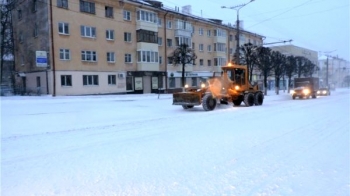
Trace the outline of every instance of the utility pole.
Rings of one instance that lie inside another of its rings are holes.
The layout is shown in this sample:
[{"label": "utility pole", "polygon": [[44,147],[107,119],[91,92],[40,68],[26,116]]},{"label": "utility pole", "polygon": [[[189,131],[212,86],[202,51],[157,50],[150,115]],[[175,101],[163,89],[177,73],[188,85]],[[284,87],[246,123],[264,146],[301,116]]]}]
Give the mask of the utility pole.
[{"label": "utility pole", "polygon": [[326,85],[329,89],[330,87],[328,81],[329,75],[328,77],[329,73],[329,69],[328,71],[329,67],[329,57],[331,57],[329,54],[337,50],[331,50],[333,51],[322,52],[327,56],[326,63]]},{"label": "utility pole", "polygon": [[235,59],[235,63],[238,64],[239,64],[239,55],[240,57],[239,48],[240,47],[239,40],[240,33],[239,20],[239,10],[248,4],[254,1],[255,0],[250,0],[249,2],[242,4],[234,6],[229,7],[223,6],[221,8],[235,9],[237,12],[237,18],[236,25],[237,23],[236,28],[237,28],[236,35],[236,44]]}]

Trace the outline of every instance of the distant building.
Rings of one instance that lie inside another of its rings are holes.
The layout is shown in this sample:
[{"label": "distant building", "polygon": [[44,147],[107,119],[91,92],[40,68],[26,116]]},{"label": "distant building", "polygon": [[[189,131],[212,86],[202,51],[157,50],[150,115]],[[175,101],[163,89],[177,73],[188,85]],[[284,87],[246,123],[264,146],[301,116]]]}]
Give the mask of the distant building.
[{"label": "distant building", "polygon": [[[98,0],[62,0],[44,1],[32,0],[30,1],[19,1],[13,13],[14,34],[16,49],[15,53],[16,81],[17,85],[23,86],[27,92],[35,92],[44,94],[63,95],[103,94],[116,93],[156,93],[160,91],[174,92],[180,89],[181,66],[173,66],[168,57],[179,44],[186,43],[195,51],[198,57],[195,62],[186,66],[186,82],[191,86],[198,86],[215,72],[221,72],[220,67],[232,59],[236,44],[235,39],[236,30],[233,26],[222,24],[220,20],[206,19],[191,14],[191,6],[183,7],[184,13],[178,8],[173,9],[164,6],[158,1],[121,0],[117,1],[109,0],[102,1]],[[263,36],[247,31],[241,30],[240,42],[242,45],[249,42],[258,45],[262,44]]]},{"label": "distant building", "polygon": [[347,87],[349,86],[350,74],[350,63],[344,59],[340,58],[336,56],[321,56],[319,59],[318,63],[320,67],[319,77],[321,78],[323,84],[326,85],[327,77],[327,61],[328,63],[328,84],[333,87]]}]

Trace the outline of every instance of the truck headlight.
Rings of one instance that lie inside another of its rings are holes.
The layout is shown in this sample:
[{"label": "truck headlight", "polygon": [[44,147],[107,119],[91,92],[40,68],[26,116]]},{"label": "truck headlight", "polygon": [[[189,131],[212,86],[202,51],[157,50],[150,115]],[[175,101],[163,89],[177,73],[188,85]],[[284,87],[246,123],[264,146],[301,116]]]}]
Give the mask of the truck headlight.
[{"label": "truck headlight", "polygon": [[290,90],[290,94],[294,94],[296,92],[294,90]]},{"label": "truck headlight", "polygon": [[317,94],[321,94],[321,92],[319,91],[317,91]]},{"label": "truck headlight", "polygon": [[235,87],[235,90],[239,90],[240,88],[237,84]]},{"label": "truck headlight", "polygon": [[328,92],[325,90],[321,93],[326,94]]},{"label": "truck headlight", "polygon": [[304,89],[303,92],[305,94],[309,94],[310,92],[310,90],[308,89]]},{"label": "truck headlight", "polygon": [[201,88],[205,88],[206,86],[203,82],[201,85]]}]

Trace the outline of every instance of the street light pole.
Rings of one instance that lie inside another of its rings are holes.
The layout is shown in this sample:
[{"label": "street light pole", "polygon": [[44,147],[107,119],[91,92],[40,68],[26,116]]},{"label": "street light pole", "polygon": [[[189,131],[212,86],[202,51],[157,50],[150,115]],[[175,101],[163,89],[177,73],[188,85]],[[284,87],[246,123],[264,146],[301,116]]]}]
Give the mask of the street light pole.
[{"label": "street light pole", "polygon": [[223,6],[221,8],[235,9],[237,11],[237,15],[236,28],[237,28],[236,35],[236,44],[235,59],[235,63],[238,64],[239,64],[239,45],[240,47],[239,38],[240,33],[239,20],[239,10],[248,4],[254,1],[255,0],[250,0],[249,2],[242,4],[234,6],[229,7]]}]

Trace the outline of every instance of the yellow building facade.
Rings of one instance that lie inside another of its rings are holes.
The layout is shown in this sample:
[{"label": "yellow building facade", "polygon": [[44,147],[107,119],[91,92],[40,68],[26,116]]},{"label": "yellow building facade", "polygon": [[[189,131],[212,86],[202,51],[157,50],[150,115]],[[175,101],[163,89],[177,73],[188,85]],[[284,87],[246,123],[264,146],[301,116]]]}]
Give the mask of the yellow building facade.
[{"label": "yellow building facade", "polygon": [[[181,11],[177,8],[172,9],[165,7],[158,1],[125,1],[97,0],[93,1],[75,0],[55,0],[40,2],[36,0],[19,2],[13,14],[14,34],[16,49],[15,53],[16,83],[25,92],[31,92],[43,94],[64,95],[108,94],[131,93],[145,93],[174,92],[181,89],[181,79],[182,65],[175,66],[167,59],[181,43],[186,43],[195,51],[197,58],[193,63],[186,65],[185,71],[186,83],[192,86],[198,86],[208,78],[221,71],[220,67],[231,61],[236,45],[235,37],[236,31],[234,27],[222,24],[221,20],[213,19],[207,19],[195,16],[190,13]],[[240,30],[242,38],[240,44],[251,42],[261,46],[263,37],[254,33]]]}]

